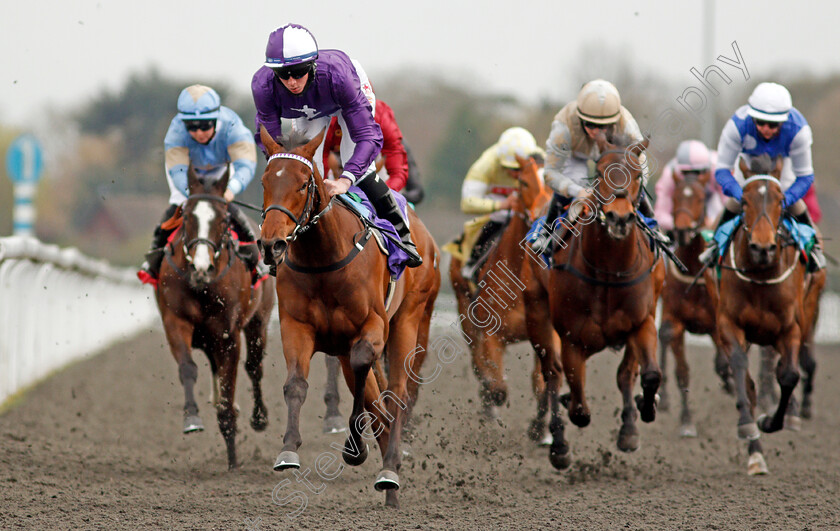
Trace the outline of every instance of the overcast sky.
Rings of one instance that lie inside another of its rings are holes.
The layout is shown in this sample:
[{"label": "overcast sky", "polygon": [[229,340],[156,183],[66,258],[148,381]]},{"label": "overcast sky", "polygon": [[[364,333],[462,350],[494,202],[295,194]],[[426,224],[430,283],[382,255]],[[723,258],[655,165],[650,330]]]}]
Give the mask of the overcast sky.
[{"label": "overcast sky", "polygon": [[[128,74],[155,66],[166,75],[203,82],[225,80],[240,93],[249,94],[251,76],[263,61],[268,33],[288,22],[302,23],[312,31],[322,48],[341,48],[362,63],[373,81],[403,67],[423,67],[483,90],[508,93],[533,102],[542,97],[564,100],[573,97],[583,80],[574,78],[582,47],[596,43],[632,54],[636,65],[681,87],[698,84],[688,71],[693,66],[702,72],[713,60],[703,55],[703,1],[634,1],[486,0],[473,2],[429,0],[411,3],[397,0],[305,1],[143,0],[139,1],[75,0],[16,0],[4,3],[0,20],[0,47],[3,57],[0,79],[0,121],[37,129],[46,109],[73,109],[106,88],[120,89]],[[754,83],[774,72],[793,70],[822,76],[840,70],[836,6],[830,2],[776,0],[741,2],[716,0],[714,54],[735,58],[731,43],[736,41]],[[739,71],[728,69],[734,80]]]}]

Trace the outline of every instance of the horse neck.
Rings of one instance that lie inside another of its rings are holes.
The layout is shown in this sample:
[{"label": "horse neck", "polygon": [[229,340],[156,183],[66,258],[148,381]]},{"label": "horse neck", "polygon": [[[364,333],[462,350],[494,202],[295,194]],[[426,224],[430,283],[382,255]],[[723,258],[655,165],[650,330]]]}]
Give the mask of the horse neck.
[{"label": "horse neck", "polygon": [[493,262],[494,265],[497,261],[505,261],[509,270],[514,273],[518,273],[524,260],[524,250],[518,246],[528,232],[529,224],[517,213],[514,214],[500,236],[497,246],[497,250],[490,257],[488,263]]},{"label": "horse neck", "polygon": [[688,267],[690,271],[697,271],[701,266],[699,256],[704,250],[706,246],[706,242],[702,235],[698,232],[689,242],[687,245],[676,245],[675,253],[682,263]]},{"label": "horse neck", "polygon": [[[313,225],[289,246],[289,252],[294,261],[300,265],[319,265],[338,261],[346,255],[353,244],[352,238],[348,236],[345,227],[357,225],[353,214],[338,205],[338,200],[334,200],[331,209],[318,219],[317,223]],[[327,194],[320,176],[316,176],[316,186],[312,212],[310,219],[324,210],[331,201]]]}]

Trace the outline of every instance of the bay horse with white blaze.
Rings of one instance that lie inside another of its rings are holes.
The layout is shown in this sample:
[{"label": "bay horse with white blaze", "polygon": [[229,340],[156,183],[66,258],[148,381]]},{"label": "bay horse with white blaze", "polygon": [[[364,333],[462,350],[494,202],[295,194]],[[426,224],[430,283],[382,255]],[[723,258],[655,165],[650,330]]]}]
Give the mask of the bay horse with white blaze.
[{"label": "bay horse with white blaze", "polygon": [[672,195],[675,249],[675,255],[688,269],[687,273],[681,272],[673,262],[669,262],[662,294],[662,316],[659,330],[660,362],[663,378],[659,393],[661,398],[659,406],[663,411],[669,408],[665,373],[669,347],[675,359],[675,373],[681,399],[680,432],[681,437],[696,437],[697,433],[689,406],[689,369],[685,352],[685,332],[710,336],[715,347],[715,369],[728,393],[733,393],[728,359],[721,348],[717,333],[714,305],[701,274],[703,266],[699,258],[706,245],[702,232],[706,217],[706,188],[712,178],[710,169],[703,172],[674,172],[674,187]]},{"label": "bay horse with white blaze", "polygon": [[169,346],[177,362],[185,396],[183,432],[187,433],[204,430],[194,395],[197,370],[191,351],[194,347],[203,350],[208,358],[212,372],[212,390],[219,426],[226,444],[229,469],[237,466],[235,443],[236,430],[235,387],[241,347],[241,332],[245,334],[247,350],[246,369],[252,381],[254,404],[250,425],[257,431],[263,431],[267,424],[267,411],[262,398],[261,383],[268,322],[274,303],[274,280],[268,279],[252,290],[250,270],[237,255],[231,235],[226,201],[223,196],[229,177],[228,170],[217,182],[201,182],[191,166],[188,170],[189,197],[178,211],[183,213],[182,224],[165,250],[165,259],[161,266],[156,298]]},{"label": "bay horse with white blaze", "polygon": [[[768,470],[759,438],[760,431],[774,432],[783,428],[791,397],[800,377],[798,367],[801,345],[814,322],[814,305],[806,305],[805,301],[821,289],[825,276],[808,275],[799,250],[783,224],[783,191],[779,181],[783,160],[778,156],[774,165],[767,156],[753,158],[751,169],[741,159],[740,168],[746,180],[743,186],[742,219],[733,233],[728,249],[723,258],[716,284],[714,271],[706,270],[706,280],[716,304],[718,328],[723,348],[729,357],[735,383],[739,438],[748,440],[748,475],[766,474]],[[782,391],[775,414],[755,420],[756,390],[748,368],[747,352],[751,343],[773,347],[781,354],[775,375]]]},{"label": "bay horse with white blaze", "polygon": [[[398,506],[399,473],[401,458],[399,447],[402,429],[417,396],[420,370],[425,355],[433,306],[440,286],[439,249],[412,209],[407,210],[414,242],[424,261],[420,267],[404,270],[389,298],[388,291],[391,280],[385,257],[374,244],[364,245],[371,239],[371,229],[361,222],[358,216],[327,195],[321,175],[312,160],[325,131],[310,140],[289,138],[276,142],[262,126],[259,133],[270,157],[263,176],[264,206],[260,243],[265,253],[265,262],[276,267],[280,325],[287,371],[284,395],[288,408],[288,423],[283,446],[274,466],[275,470],[301,467],[297,450],[302,442],[299,430],[300,411],[307,394],[310,360],[316,351],[339,357],[346,382],[354,397],[347,438],[342,453],[345,463],[356,466],[367,459],[367,447],[361,436],[368,425],[376,437],[384,462],[374,486],[386,492],[386,505]],[[388,387],[377,368],[383,350],[389,359]]]},{"label": "bay horse with white blaze", "polygon": [[[469,341],[474,371],[480,383],[480,396],[484,413],[493,418],[498,416],[497,408],[507,402],[508,388],[504,375],[504,353],[507,345],[528,340],[525,305],[522,291],[525,283],[534,280],[522,274],[527,255],[520,244],[525,237],[535,217],[539,215],[550,198],[533,159],[523,159],[516,154],[520,166],[518,200],[512,211],[510,219],[477,272],[478,285],[462,276],[462,262],[454,255],[450,263],[449,274],[458,305],[459,315],[468,317],[461,320],[461,326]],[[532,374],[532,388],[538,404],[537,413],[528,430],[529,438],[549,445],[550,439],[546,432],[547,398],[539,358],[535,354],[535,364]],[[471,309],[478,301],[499,318],[499,328],[490,330],[473,322]],[[559,337],[554,350],[559,351]]]},{"label": "bay horse with white blaze", "polygon": [[[622,423],[617,442],[619,450],[630,452],[639,448],[639,435],[636,423],[636,407],[645,423],[653,421],[656,413],[656,394],[662,376],[656,361],[656,305],[665,275],[665,267],[661,256],[652,250],[648,235],[638,224],[636,209],[642,192],[640,152],[647,147],[648,141],[628,146],[610,144],[602,131],[596,138],[601,154],[596,163],[596,178],[587,197],[572,204],[581,213],[568,231],[571,235],[570,242],[563,240],[553,253],[550,268],[534,260],[527,261],[537,279],[526,292],[529,334],[537,352],[543,354],[541,360],[549,398],[551,417],[549,428],[553,438],[549,456],[552,465],[561,469],[571,465],[571,453],[564,437],[564,428],[558,407],[559,376],[556,365],[548,362],[555,357],[551,350],[555,330],[561,341],[560,363],[571,392],[559,400],[567,409],[571,421],[580,428],[590,424],[591,414],[585,397],[586,361],[590,356],[608,347],[616,348],[624,346],[624,355],[617,372],[617,382],[623,398]],[[633,391],[640,364],[643,395],[634,400]]]}]

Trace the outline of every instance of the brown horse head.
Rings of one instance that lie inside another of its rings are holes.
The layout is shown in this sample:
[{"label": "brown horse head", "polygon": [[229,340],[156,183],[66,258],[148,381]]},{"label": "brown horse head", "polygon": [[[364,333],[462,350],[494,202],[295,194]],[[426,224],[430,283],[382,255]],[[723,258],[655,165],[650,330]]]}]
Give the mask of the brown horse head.
[{"label": "brown horse head", "polygon": [[743,218],[742,223],[748,235],[748,244],[750,259],[756,266],[768,266],[772,264],[778,253],[777,237],[782,216],[784,195],[779,181],[782,169],[782,157],[777,157],[774,161],[766,154],[753,158],[750,169],[741,158],[739,165],[745,179],[742,198]]},{"label": "brown horse head", "polygon": [[674,186],[672,197],[672,209],[674,224],[674,231],[677,243],[682,246],[688,245],[697,235],[705,220],[706,210],[706,188],[711,178],[711,170],[700,171],[673,172]]},{"label": "brown horse head", "polygon": [[536,218],[551,197],[551,192],[546,187],[539,173],[539,166],[533,158],[523,158],[516,154],[514,155],[520,167],[518,178],[520,185],[519,192],[521,200],[521,207],[516,209],[532,219]]},{"label": "brown horse head", "polygon": [[188,185],[189,195],[183,207],[183,224],[182,228],[183,250],[187,264],[188,279],[192,287],[206,286],[215,276],[223,249],[227,243],[229,223],[226,201],[223,196],[229,180],[229,169],[225,169],[223,176],[217,180],[200,179],[191,164],[188,170]]},{"label": "brown horse head", "polygon": [[264,193],[263,218],[259,243],[263,250],[266,265],[278,265],[283,261],[288,244],[296,238],[301,228],[307,225],[316,209],[326,201],[321,175],[312,159],[325,134],[325,129],[309,141],[293,135],[284,141],[288,149],[274,140],[262,125],[260,131],[261,139],[268,152],[269,157],[262,179]]},{"label": "brown horse head", "polygon": [[609,235],[613,238],[619,240],[626,238],[632,231],[636,216],[636,206],[640,199],[644,161],[640,157],[643,150],[647,148],[649,141],[632,143],[618,138],[616,144],[610,143],[602,130],[594,138],[602,154],[596,162],[596,178],[592,185],[593,193],[590,199],[595,208],[593,213],[594,219],[606,227]]}]

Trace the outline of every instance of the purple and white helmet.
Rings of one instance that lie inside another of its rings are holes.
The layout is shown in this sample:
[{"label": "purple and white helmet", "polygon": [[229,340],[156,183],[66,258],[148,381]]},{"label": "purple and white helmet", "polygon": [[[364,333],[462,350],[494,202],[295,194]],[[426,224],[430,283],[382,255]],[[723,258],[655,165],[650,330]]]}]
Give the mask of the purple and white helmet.
[{"label": "purple and white helmet", "polygon": [[279,28],[270,34],[266,49],[266,58],[264,66],[275,69],[292,66],[313,61],[318,58],[318,47],[314,37],[305,27],[295,24],[288,24]]},{"label": "purple and white helmet", "polygon": [[709,151],[703,142],[696,140],[685,140],[678,145],[676,157],[676,169],[681,172],[687,172],[691,171],[706,172],[711,166],[711,159]]}]

